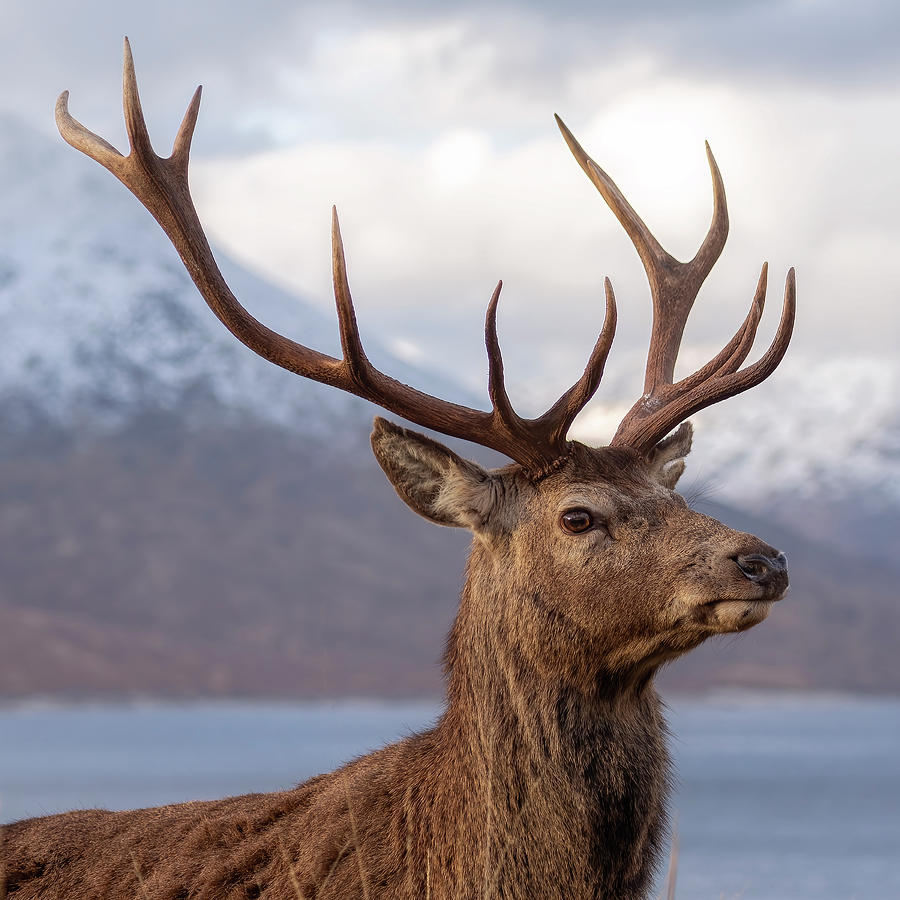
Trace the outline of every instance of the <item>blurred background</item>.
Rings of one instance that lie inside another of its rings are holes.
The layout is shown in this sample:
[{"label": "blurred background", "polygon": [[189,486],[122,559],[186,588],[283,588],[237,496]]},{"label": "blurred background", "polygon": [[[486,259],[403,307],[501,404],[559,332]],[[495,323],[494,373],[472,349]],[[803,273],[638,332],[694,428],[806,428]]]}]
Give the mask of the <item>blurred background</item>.
[{"label": "blurred background", "polygon": [[[727,860],[696,896],[806,897],[875,896],[889,884],[900,888],[900,814],[897,810],[900,691],[900,361],[900,224],[900,9],[885,0],[733,2],[392,3],[32,2],[5,0],[0,15],[0,691],[0,821],[73,805],[149,803],[284,784],[276,778],[206,784],[189,775],[159,776],[169,792],[115,793],[76,765],[71,778],[100,792],[72,794],[46,774],[73,759],[135,760],[134,747],[109,740],[58,756],[36,753],[95,732],[96,720],[42,711],[37,701],[102,711],[131,734],[136,700],[166,701],[164,720],[133,734],[183,734],[178,703],[192,702],[190,722],[233,722],[257,709],[259,735],[288,708],[309,733],[309,707],[211,706],[208,701],[373,699],[438,705],[441,650],[461,584],[467,536],[419,521],[394,495],[367,451],[373,407],[275,369],[236,343],[206,309],[157,224],[111,175],[61,142],[51,119],[56,95],[68,88],[72,115],[124,150],[120,89],[122,35],[130,35],[146,114],[157,152],[165,156],[195,85],[205,86],[190,175],[197,208],[233,288],[256,317],[321,351],[338,352],[330,284],[329,207],[338,204],[361,331],[374,363],[404,381],[469,405],[486,405],[483,311],[498,277],[505,281],[499,321],[511,397],[522,414],[539,414],[579,375],[602,323],[602,277],[610,275],[619,301],[619,331],[600,392],[573,428],[573,437],[602,444],[640,391],[650,320],[649,287],[631,243],[566,149],[551,116],[558,112],[674,255],[689,259],[707,231],[712,197],[702,141],[709,140],[725,179],[732,225],[728,246],[696,303],[678,370],[685,374],[717,352],[745,316],[763,259],[770,262],[769,305],[757,355],[774,332],[787,267],[797,267],[799,316],[789,357],[765,385],[695,417],[696,441],[682,487],[702,509],[787,551],[792,592],[763,625],[740,638],[712,642],[668,669],[662,682],[687,733],[729,741],[740,769],[759,740],[761,773],[779,769],[795,788],[807,752],[852,734],[855,743],[823,758],[789,810],[737,809],[748,870],[725,884],[733,860],[693,828],[711,821],[689,779],[680,800],[684,878]],[[396,716],[414,728],[432,713],[389,704],[379,727],[350,744],[334,743],[321,768],[390,735]],[[863,803],[856,828],[878,828],[855,852],[838,838],[849,797]],[[831,797],[835,841],[803,840],[843,770],[845,792]],[[687,772],[717,772],[689,754],[711,746],[700,738],[679,748]],[[210,766],[210,731],[193,743],[197,769]],[[339,705],[334,722],[368,722],[356,706]],[[771,842],[764,854],[747,837],[765,826]],[[696,790],[721,801],[727,777]],[[717,702],[678,699],[684,693],[718,694]],[[758,871],[760,857],[773,864],[768,883]],[[310,775],[319,761],[283,770]]]}]

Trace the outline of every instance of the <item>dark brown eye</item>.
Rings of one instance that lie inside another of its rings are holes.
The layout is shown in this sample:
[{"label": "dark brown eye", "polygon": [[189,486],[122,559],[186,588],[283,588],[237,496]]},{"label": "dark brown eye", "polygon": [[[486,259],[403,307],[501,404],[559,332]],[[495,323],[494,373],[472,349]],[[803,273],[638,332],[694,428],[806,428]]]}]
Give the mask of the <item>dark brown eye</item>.
[{"label": "dark brown eye", "polygon": [[579,534],[589,530],[594,526],[594,521],[591,513],[584,509],[574,509],[563,513],[560,519],[560,524],[564,531],[573,534]]}]

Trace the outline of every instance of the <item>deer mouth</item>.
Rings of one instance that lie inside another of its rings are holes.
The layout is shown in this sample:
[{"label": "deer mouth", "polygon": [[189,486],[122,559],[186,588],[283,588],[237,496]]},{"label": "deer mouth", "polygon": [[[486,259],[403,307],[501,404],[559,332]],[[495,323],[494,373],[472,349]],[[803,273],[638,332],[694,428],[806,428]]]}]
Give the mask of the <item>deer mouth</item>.
[{"label": "deer mouth", "polygon": [[782,592],[775,596],[766,596],[754,598],[719,598],[700,605],[699,610],[704,624],[712,628],[717,632],[728,633],[744,631],[763,621],[768,615],[774,603],[784,596]]},{"label": "deer mouth", "polygon": [[722,604],[743,604],[747,605],[762,604],[771,606],[773,603],[778,602],[785,596],[786,591],[782,591],[775,595],[766,595],[758,597],[725,597],[709,600],[699,605],[702,607],[715,607]]}]

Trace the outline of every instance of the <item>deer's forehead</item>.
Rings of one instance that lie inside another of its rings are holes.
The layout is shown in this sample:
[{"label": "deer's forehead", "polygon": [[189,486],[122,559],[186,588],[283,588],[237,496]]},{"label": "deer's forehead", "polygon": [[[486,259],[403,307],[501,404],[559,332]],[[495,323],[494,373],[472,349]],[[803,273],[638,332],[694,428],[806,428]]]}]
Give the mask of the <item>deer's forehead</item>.
[{"label": "deer's forehead", "polygon": [[569,464],[556,476],[546,479],[544,488],[548,493],[563,497],[568,496],[599,500],[613,505],[630,504],[644,500],[660,499],[669,496],[669,491],[661,486],[650,474],[644,461],[631,451],[608,447],[594,448],[576,445]]},{"label": "deer's forehead", "polygon": [[584,507],[611,514],[617,511],[669,504],[673,493],[651,477],[643,465],[629,465],[621,468],[584,466],[570,468],[532,485],[520,485],[516,495],[536,512],[548,510],[552,512],[565,508]]},{"label": "deer's forehead", "polygon": [[671,492],[649,478],[615,481],[594,477],[595,478],[574,479],[552,486],[544,498],[557,507],[570,507],[583,506],[589,508],[595,508],[611,513],[617,510],[637,508],[646,505],[656,505],[670,500]]}]

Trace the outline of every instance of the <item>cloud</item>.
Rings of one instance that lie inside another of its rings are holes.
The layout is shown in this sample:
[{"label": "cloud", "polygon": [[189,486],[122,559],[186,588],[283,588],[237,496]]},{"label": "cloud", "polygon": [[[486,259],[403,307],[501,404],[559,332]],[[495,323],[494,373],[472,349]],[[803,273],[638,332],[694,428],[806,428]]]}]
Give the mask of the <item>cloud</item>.
[{"label": "cloud", "polygon": [[[149,108],[164,129],[173,130],[193,86],[201,81],[210,88],[203,153],[225,148],[234,151],[293,141],[308,128],[320,134],[335,126],[354,137],[384,135],[383,129],[404,127],[392,114],[392,98],[379,89],[396,61],[390,53],[399,35],[410,45],[399,61],[413,66],[409,88],[429,86],[436,70],[455,82],[456,94],[469,97],[472,117],[489,112],[479,98],[481,79],[506,82],[506,107],[494,113],[500,126],[516,130],[529,100],[556,96],[574,72],[627,59],[649,59],[664,72],[725,83],[769,84],[786,80],[840,90],[849,85],[886,83],[898,74],[897,37],[900,32],[900,7],[888,0],[859,0],[851,5],[835,0],[762,0],[656,2],[565,0],[550,7],[538,2],[385,2],[298,3],[293,0],[216,2],[212,0],[160,0],[153,4],[104,0],[83,0],[76,4],[55,0],[5,0],[0,38],[0,78],[5,86],[0,105],[50,126],[48,113],[59,90],[71,87],[82,111],[103,128],[116,127],[117,69],[123,34],[132,36],[141,74],[154,88]],[[424,109],[436,118],[447,110],[425,99]],[[448,63],[464,60],[463,77]],[[328,68],[326,81],[310,77]]]}]

